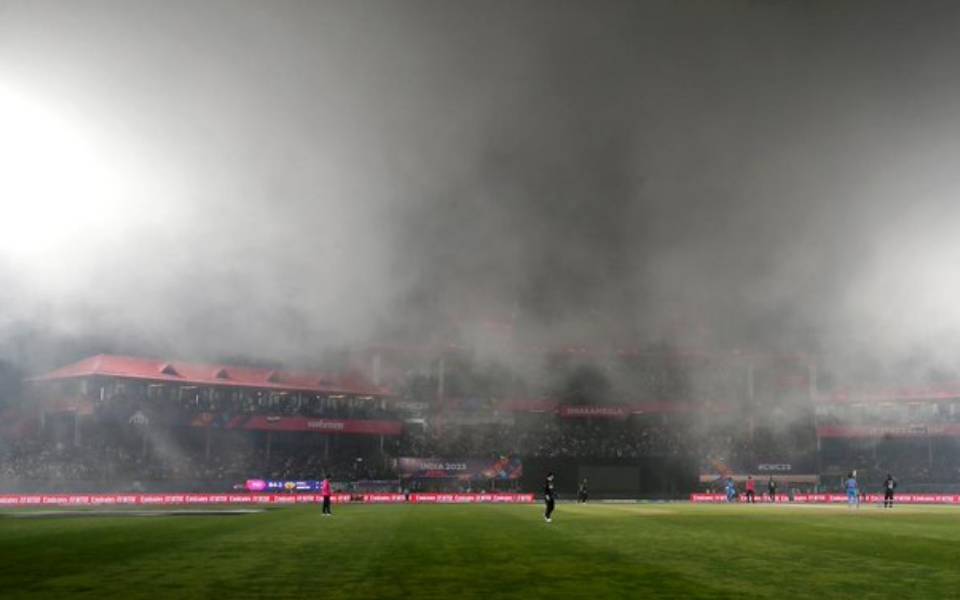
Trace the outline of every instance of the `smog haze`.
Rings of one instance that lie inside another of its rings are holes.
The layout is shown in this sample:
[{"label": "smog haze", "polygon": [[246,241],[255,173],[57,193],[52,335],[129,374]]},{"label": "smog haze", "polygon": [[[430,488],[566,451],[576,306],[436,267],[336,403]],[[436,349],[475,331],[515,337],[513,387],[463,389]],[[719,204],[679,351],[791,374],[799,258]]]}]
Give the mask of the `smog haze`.
[{"label": "smog haze", "polygon": [[42,352],[23,339],[71,340],[75,347],[205,358],[239,354],[302,363],[329,348],[384,342],[419,344],[465,340],[473,323],[505,324],[519,343],[641,346],[661,340],[679,347],[823,354],[876,376],[905,365],[922,376],[951,367],[960,349],[958,206],[958,9],[950,3],[733,1],[727,2],[163,2],[6,2],[0,4],[0,331],[3,354],[13,361],[42,361]]}]

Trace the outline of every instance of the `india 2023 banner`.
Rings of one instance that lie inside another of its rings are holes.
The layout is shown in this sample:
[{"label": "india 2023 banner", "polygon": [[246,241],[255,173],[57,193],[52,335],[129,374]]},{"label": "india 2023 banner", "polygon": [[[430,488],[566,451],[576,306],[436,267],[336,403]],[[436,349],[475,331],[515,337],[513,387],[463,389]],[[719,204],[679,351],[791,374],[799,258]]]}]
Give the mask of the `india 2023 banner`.
[{"label": "india 2023 banner", "polygon": [[503,457],[496,459],[466,459],[420,458],[403,457],[398,459],[398,469],[404,478],[425,479],[431,479],[492,480],[519,480],[522,476],[522,461],[517,457]]}]

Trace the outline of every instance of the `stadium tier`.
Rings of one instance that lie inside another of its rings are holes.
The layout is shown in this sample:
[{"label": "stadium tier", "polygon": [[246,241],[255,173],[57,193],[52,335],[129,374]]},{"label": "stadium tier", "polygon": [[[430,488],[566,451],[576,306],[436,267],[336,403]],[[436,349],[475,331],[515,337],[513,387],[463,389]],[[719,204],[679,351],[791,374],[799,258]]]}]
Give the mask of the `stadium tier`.
[{"label": "stadium tier", "polygon": [[960,487],[960,465],[953,461],[960,438],[960,404],[951,388],[870,393],[816,394],[816,369],[798,358],[609,352],[590,361],[546,358],[557,384],[533,387],[523,378],[481,369],[472,358],[443,351],[416,364],[391,362],[379,354],[346,374],[310,373],[100,355],[28,380],[30,399],[17,414],[5,415],[0,433],[0,483],[7,492],[228,492],[248,480],[299,482],[329,476],[341,490],[356,493],[451,493],[536,491],[545,472],[556,472],[558,492],[573,495],[585,479],[594,498],[682,498],[699,491],[722,492],[729,480],[742,489],[749,480],[793,494],[839,490],[846,472],[857,470],[864,485],[877,487],[887,472],[895,472],[908,491],[951,493]]}]

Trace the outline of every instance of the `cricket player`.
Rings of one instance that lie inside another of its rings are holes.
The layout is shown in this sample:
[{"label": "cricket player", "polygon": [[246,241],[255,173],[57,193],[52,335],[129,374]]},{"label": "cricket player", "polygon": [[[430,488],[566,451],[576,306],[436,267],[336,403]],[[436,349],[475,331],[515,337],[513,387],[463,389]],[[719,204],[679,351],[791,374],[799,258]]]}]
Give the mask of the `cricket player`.
[{"label": "cricket player", "polygon": [[851,471],[845,483],[848,499],[848,506],[852,509],[855,505],[858,509],[860,505],[858,490],[858,486],[856,478],[856,471]]},{"label": "cricket player", "polygon": [[332,516],[331,507],[331,485],[328,476],[325,475],[321,483],[321,493],[323,501],[322,513],[324,517]]},{"label": "cricket player", "polygon": [[552,517],[555,507],[556,496],[554,482],[554,475],[551,471],[546,477],[544,488],[544,495],[545,509],[544,518],[547,523],[552,523]]}]

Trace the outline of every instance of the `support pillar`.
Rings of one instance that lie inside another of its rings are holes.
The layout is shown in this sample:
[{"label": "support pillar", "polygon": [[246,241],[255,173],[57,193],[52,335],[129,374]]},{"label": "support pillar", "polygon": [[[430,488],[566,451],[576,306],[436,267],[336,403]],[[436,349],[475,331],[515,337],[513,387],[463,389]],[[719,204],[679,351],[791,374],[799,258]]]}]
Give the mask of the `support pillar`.
[{"label": "support pillar", "polygon": [[371,372],[373,384],[378,386],[381,385],[381,377],[382,361],[380,352],[375,352],[372,358]]},{"label": "support pillar", "polygon": [[437,402],[438,406],[442,406],[445,394],[445,358],[441,358],[438,362],[437,389]]},{"label": "support pillar", "polygon": [[818,375],[817,367],[812,364],[808,366],[808,393],[809,399],[812,403],[816,400],[818,393],[817,379]]},{"label": "support pillar", "polygon": [[73,447],[79,447],[81,444],[81,435],[80,420],[80,416],[78,412],[74,412],[73,443]]}]

